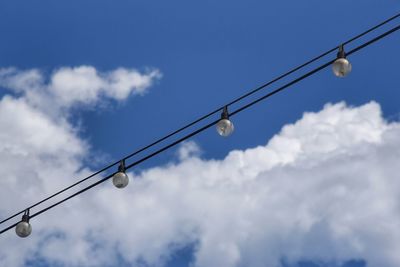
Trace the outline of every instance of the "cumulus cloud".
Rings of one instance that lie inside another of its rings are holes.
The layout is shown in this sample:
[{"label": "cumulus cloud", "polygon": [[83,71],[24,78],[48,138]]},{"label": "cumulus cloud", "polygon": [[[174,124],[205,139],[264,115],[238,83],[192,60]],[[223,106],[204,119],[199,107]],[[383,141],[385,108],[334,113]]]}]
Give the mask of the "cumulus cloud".
[{"label": "cumulus cloud", "polygon": [[[223,160],[201,159],[199,146],[191,142],[184,144],[178,152],[178,161],[137,173],[130,173],[131,181],[126,190],[119,190],[108,184],[95,189],[33,220],[33,233],[28,239],[20,240],[12,231],[0,236],[0,266],[24,266],[28,260],[42,260],[62,266],[111,266],[121,259],[135,266],[162,266],[175,251],[190,244],[195,244],[193,267],[279,266],[280,261],[293,262],[306,259],[337,262],[353,259],[365,259],[371,267],[395,267],[399,265],[400,236],[397,230],[400,226],[400,182],[397,168],[400,157],[400,124],[383,120],[379,104],[372,102],[359,107],[350,107],[343,103],[326,105],[320,112],[306,114],[294,124],[287,125],[266,144],[245,150],[230,151]],[[0,206],[1,217],[71,182],[71,177],[84,176],[89,170],[82,169],[81,160],[87,153],[87,143],[80,139],[65,116],[62,124],[56,124],[47,113],[37,108],[27,92],[19,95],[4,96],[0,102],[0,155],[2,165],[0,172],[1,203],[14,203]],[[34,71],[21,78],[9,79],[10,87],[19,92],[32,91],[37,84],[42,88],[44,77]],[[86,84],[85,79],[95,80],[93,88],[102,88],[104,77],[84,68],[79,75],[85,76],[80,84]],[[63,77],[65,88],[74,88],[78,83],[68,81],[73,69],[68,69]],[[53,73],[46,94],[53,96],[57,82]],[[88,90],[86,99],[93,99],[92,89]],[[71,96],[75,101],[88,103],[78,97]],[[57,135],[47,143],[41,141]],[[103,92],[97,98],[110,96]],[[113,78],[108,78],[109,84],[114,84]]]},{"label": "cumulus cloud", "polygon": [[183,142],[180,146],[178,152],[178,158],[182,161],[189,159],[190,157],[199,156],[201,152],[201,150],[200,148],[195,142],[191,141],[186,141],[188,142]]},{"label": "cumulus cloud", "polygon": [[[86,66],[72,68],[61,68],[48,75],[44,72],[37,69],[21,70],[14,68],[6,68],[0,69],[0,85],[2,96],[0,103],[0,160],[1,164],[0,173],[1,177],[0,182],[0,216],[4,217],[18,209],[23,207],[70,184],[73,178],[87,175],[89,170],[82,166],[82,159],[90,154],[90,145],[78,136],[78,129],[69,120],[70,107],[96,105],[107,99],[123,100],[131,95],[144,94],[153,83],[162,76],[158,70],[150,70],[144,73],[131,69],[120,68],[109,72],[98,72],[94,67]],[[36,243],[29,243],[24,244],[5,239],[0,249],[0,266],[23,266],[26,259],[30,257],[36,253],[32,244],[40,248],[47,235],[41,235],[41,239],[34,239]],[[24,252],[27,258],[21,257],[20,253],[13,253],[16,251],[1,249],[12,246]]]},{"label": "cumulus cloud", "polygon": [[154,69],[141,73],[134,69],[119,68],[115,70],[106,72],[101,72],[90,66],[80,66],[78,67],[63,67],[56,70],[46,79],[44,73],[37,69],[27,70],[19,70],[15,68],[10,68],[0,69],[0,87],[8,88],[17,92],[25,94],[27,99],[39,107],[51,103],[51,108],[53,109],[58,107],[65,108],[80,104],[95,104],[100,100],[106,98],[118,100],[123,100],[132,95],[143,95],[154,82],[161,78],[160,70]]}]

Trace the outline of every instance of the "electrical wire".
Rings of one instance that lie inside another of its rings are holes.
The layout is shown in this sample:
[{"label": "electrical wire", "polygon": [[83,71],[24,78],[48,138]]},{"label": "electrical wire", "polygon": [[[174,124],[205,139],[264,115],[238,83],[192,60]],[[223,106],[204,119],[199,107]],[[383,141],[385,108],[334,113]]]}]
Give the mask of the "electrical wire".
[{"label": "electrical wire", "polygon": [[[36,203],[21,211],[16,213],[0,222],[2,224],[11,219],[23,213],[25,210],[33,208],[49,200],[95,176],[105,171],[118,164],[120,161],[128,159],[148,149],[173,136],[198,123],[220,111],[223,107],[232,105],[252,95],[270,85],[309,65],[333,52],[339,48],[337,46],[308,61],[305,63],[266,83],[237,98],[221,107],[201,117],[171,133],[140,149],[109,165],[98,171],[71,185]],[[400,17],[400,13],[399,13],[358,35],[344,42],[343,45],[346,45],[358,39]],[[262,97],[231,113],[231,116],[251,106],[260,101],[273,95],[297,82],[298,78],[290,83]],[[362,46],[358,47],[358,50],[348,52],[347,55],[355,52],[370,44],[368,41]],[[321,70],[318,68],[313,71],[308,73],[307,77]],[[380,39],[398,29],[395,28],[390,31],[386,32],[384,36],[379,38]],[[86,188],[76,193],[83,192],[92,187]],[[207,129],[216,123],[215,121],[205,129]],[[326,68],[327,66],[323,65],[319,68]],[[374,38],[371,42],[375,42]],[[326,64],[330,65],[332,62]],[[1,230],[0,234],[4,232]],[[136,162],[128,166],[135,164]],[[97,183],[93,184],[97,186]]]},{"label": "electrical wire", "polygon": [[[336,59],[335,59],[328,62],[302,76],[283,86],[261,97],[238,109],[231,113],[230,112],[230,116],[232,116],[246,109],[263,100],[272,96],[281,91],[310,76],[323,69],[324,69],[332,64]],[[400,25],[397,26],[382,34],[362,44],[346,53],[346,56],[349,56],[374,43],[391,34],[399,30],[400,29]]]},{"label": "electrical wire", "polygon": [[[208,118],[213,115],[219,111],[225,106],[229,106],[238,102],[252,95],[270,85],[309,65],[333,52],[338,49],[338,45],[337,47],[331,49],[314,58],[299,66],[298,66],[282,75],[264,84],[237,98],[225,105],[216,109],[213,111],[199,118],[171,133],[136,151],[113,163],[90,175],[63,189],[49,196],[44,199],[39,201],[25,209],[18,212],[1,221],[0,220],[0,225],[17,216],[23,213],[27,209],[31,209],[59,195],[76,186],[105,171],[118,164],[120,161],[128,159],[150,148],[175,135]],[[344,46],[362,37],[375,30],[400,17],[400,13],[399,13],[358,35],[350,39],[343,43]]]},{"label": "electrical wire", "polygon": [[[118,164],[121,160],[126,160],[158,144],[179,133],[204,120],[215,114],[219,111],[225,106],[229,106],[238,102],[273,84],[286,77],[309,65],[333,52],[339,48],[338,46],[333,48],[310,60],[303,64],[296,67],[282,75],[264,84],[237,98],[223,106],[218,108],[207,114],[199,118],[161,138],[146,146],[141,148],[136,151],[113,163],[92,174],[57,192],[39,201],[23,210],[20,211],[0,221],[0,225],[21,214],[27,209],[31,209],[59,195],[76,186],[105,171]],[[343,45],[346,45],[357,40],[358,39],[379,28],[400,17],[400,13],[399,13],[382,22],[358,35],[350,39],[343,43]]]},{"label": "electrical wire", "polygon": [[[230,113],[229,115],[233,116],[266,99],[301,81],[326,68],[332,64],[335,60],[335,59],[325,63],[294,80],[277,89],[245,105]],[[143,162],[188,139],[202,132],[216,124],[220,120],[216,120],[183,137],[135,162],[126,166],[126,169],[129,169]],[[100,180],[57,202],[37,212],[30,216],[31,219],[57,206],[74,197],[79,195],[88,190],[106,181],[112,177],[116,173],[113,173]],[[400,24],[386,32],[366,42],[351,50],[346,53],[348,56],[353,54],[370,45],[395,32],[400,29]],[[7,231],[16,226],[18,222],[0,231],[0,235],[1,234]]]}]

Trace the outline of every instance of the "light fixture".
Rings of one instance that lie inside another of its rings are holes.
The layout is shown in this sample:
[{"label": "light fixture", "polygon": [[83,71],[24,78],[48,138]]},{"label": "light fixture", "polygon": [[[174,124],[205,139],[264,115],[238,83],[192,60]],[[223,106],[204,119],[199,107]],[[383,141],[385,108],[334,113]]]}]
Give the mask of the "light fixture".
[{"label": "light fixture", "polygon": [[343,45],[340,45],[339,47],[339,51],[337,54],[337,58],[333,64],[332,67],[334,74],[338,77],[344,77],[348,75],[351,71],[352,70],[352,66],[350,62],[347,60]]},{"label": "light fixture", "polygon": [[229,119],[229,115],[228,111],[227,106],[225,106],[221,115],[221,119],[219,121],[216,126],[217,131],[219,135],[226,137],[232,134],[234,130],[234,126],[232,122]]},{"label": "light fixture", "polygon": [[29,216],[29,209],[25,211],[21,221],[17,224],[15,229],[16,233],[19,237],[24,238],[30,235],[32,231],[32,228],[29,222],[30,217]]},{"label": "light fixture", "polygon": [[125,172],[125,162],[126,161],[122,160],[118,168],[118,172],[114,174],[112,180],[115,187],[119,188],[123,188],[127,186],[129,182],[129,179],[126,173]]}]

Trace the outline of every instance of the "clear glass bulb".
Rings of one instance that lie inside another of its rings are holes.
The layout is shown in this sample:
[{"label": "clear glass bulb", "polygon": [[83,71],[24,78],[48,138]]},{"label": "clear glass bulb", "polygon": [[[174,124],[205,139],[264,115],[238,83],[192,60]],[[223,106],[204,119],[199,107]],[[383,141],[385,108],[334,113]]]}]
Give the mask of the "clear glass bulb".
[{"label": "clear glass bulb", "polygon": [[118,172],[113,176],[112,180],[115,187],[119,188],[123,188],[127,186],[129,182],[129,179],[126,173],[124,172]]},{"label": "clear glass bulb", "polygon": [[217,123],[216,127],[218,134],[222,136],[226,137],[232,134],[234,130],[234,126],[233,124],[230,120],[226,119],[222,119]]},{"label": "clear glass bulb", "polygon": [[350,62],[345,58],[338,58],[333,64],[332,68],[334,73],[337,77],[344,77],[348,75],[351,71],[352,70],[352,66]]},{"label": "clear glass bulb", "polygon": [[18,223],[15,229],[16,233],[19,237],[24,238],[30,235],[32,231],[32,228],[29,222],[22,221]]}]

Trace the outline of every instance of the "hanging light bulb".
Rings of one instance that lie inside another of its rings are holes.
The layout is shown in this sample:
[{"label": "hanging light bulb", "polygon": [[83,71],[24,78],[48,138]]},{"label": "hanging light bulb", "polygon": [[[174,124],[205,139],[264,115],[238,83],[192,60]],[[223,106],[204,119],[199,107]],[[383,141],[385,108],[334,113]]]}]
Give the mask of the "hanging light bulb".
[{"label": "hanging light bulb", "polygon": [[30,217],[29,216],[29,208],[28,211],[27,209],[22,217],[22,220],[17,224],[15,229],[16,233],[19,237],[24,238],[30,235],[32,231],[32,228],[29,222]]},{"label": "hanging light bulb", "polygon": [[123,188],[127,186],[129,182],[129,179],[126,173],[125,172],[125,164],[124,160],[122,160],[118,168],[118,172],[114,174],[112,180],[115,187],[119,188]]},{"label": "hanging light bulb", "polygon": [[219,134],[220,135],[226,137],[232,134],[234,130],[234,126],[232,122],[229,119],[229,115],[228,111],[227,106],[225,106],[221,115],[221,119],[219,121],[216,126],[217,131]]},{"label": "hanging light bulb", "polygon": [[344,77],[348,75],[351,71],[352,70],[352,66],[350,62],[347,60],[343,45],[340,45],[339,47],[339,51],[337,55],[337,58],[333,64],[332,68],[334,73],[337,77]]}]

